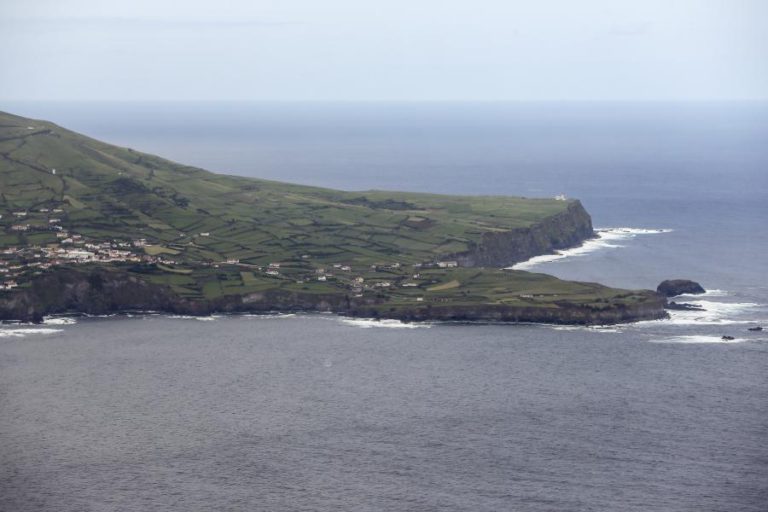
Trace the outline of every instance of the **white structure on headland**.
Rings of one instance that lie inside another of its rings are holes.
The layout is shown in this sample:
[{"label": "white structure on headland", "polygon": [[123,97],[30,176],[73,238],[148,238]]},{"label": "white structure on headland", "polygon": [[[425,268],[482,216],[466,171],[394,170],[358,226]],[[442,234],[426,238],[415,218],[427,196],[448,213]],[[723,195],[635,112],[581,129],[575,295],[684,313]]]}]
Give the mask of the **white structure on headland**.
[{"label": "white structure on headland", "polygon": [[567,199],[566,195],[564,194],[560,194],[556,196],[555,195],[555,199],[559,201],[566,201]]}]

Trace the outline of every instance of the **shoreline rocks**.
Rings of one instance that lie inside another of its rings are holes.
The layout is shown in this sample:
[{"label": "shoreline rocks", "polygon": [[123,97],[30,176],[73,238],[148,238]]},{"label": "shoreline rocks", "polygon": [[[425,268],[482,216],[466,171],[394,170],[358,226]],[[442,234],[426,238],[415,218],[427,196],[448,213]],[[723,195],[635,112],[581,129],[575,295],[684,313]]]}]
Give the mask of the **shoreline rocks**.
[{"label": "shoreline rocks", "polygon": [[432,321],[465,321],[586,325],[600,325],[666,318],[665,299],[652,291],[635,291],[643,297],[634,304],[616,304],[593,306],[578,304],[562,304],[555,308],[492,304],[454,305],[449,304],[417,305],[396,308],[375,298],[353,298],[343,293],[329,294],[318,294],[279,290],[270,290],[242,295],[227,295],[208,300],[191,300],[178,296],[167,286],[147,282],[132,274],[116,269],[61,269],[39,277],[26,289],[0,296],[0,320],[11,320],[40,323],[46,315],[79,313],[94,315],[112,314],[133,311],[150,311],[198,316],[233,313],[322,312],[367,318],[395,319],[409,322]]}]

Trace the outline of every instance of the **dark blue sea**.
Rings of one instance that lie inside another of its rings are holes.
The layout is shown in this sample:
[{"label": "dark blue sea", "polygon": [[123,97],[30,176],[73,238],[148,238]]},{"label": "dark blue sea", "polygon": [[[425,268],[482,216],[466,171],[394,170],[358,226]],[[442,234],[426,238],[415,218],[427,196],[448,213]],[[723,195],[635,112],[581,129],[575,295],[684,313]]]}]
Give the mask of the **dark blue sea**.
[{"label": "dark blue sea", "polygon": [[705,311],[674,312],[670,320],[591,328],[520,325],[409,325],[317,315],[291,316],[56,318],[41,326],[0,325],[0,510],[5,511],[555,511],[768,511],[768,334],[746,330],[768,322],[768,103],[753,103],[209,104],[112,104],[17,103],[0,105],[0,109],[52,121],[95,138],[220,172],[352,190],[383,189],[447,193],[577,197],[592,215],[600,237],[582,247],[526,262],[518,268],[623,287],[653,288],[665,278],[698,280],[709,293],[682,299],[702,305]]}]

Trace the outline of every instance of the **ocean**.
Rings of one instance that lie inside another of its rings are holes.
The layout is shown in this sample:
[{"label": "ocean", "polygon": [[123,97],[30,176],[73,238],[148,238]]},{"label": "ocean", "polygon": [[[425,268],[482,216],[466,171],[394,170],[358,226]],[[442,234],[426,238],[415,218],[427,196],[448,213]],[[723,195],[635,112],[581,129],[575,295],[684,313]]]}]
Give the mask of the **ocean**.
[{"label": "ocean", "polygon": [[562,194],[582,200],[601,236],[579,248],[521,263],[517,268],[629,288],[654,288],[664,278],[688,278],[700,282],[709,292],[681,299],[703,305],[705,311],[674,311],[670,320],[594,328],[521,325],[398,324],[321,315],[189,318],[154,315],[50,320],[42,326],[0,325],[0,511],[208,510],[737,511],[766,511],[768,500],[768,334],[746,330],[768,322],[768,105],[762,103],[312,104],[223,104],[15,103],[0,109],[51,121],[102,140],[220,172],[351,190],[377,189],[538,197]]}]

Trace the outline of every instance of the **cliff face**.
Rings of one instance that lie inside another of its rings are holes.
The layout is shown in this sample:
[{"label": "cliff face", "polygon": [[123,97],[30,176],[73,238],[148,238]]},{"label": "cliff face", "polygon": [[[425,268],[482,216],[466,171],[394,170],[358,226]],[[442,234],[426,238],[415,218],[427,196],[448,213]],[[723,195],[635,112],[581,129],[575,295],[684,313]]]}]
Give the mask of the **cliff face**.
[{"label": "cliff face", "polygon": [[493,322],[561,324],[580,325],[604,325],[669,318],[664,309],[666,303],[665,299],[649,291],[642,302],[631,305],[618,304],[598,309],[574,304],[556,308],[511,306],[502,304],[473,305],[469,306],[433,305],[396,309],[384,309],[371,305],[354,307],[347,313],[351,316],[398,319],[404,321],[441,321],[470,322],[474,321]]},{"label": "cliff face", "polygon": [[488,232],[483,235],[481,241],[465,252],[455,254],[448,259],[455,259],[461,266],[476,267],[506,267],[539,255],[551,253],[556,250],[574,247],[595,236],[590,216],[579,201],[572,201],[566,210],[542,221],[528,228],[521,228],[503,232]]},{"label": "cliff face", "polygon": [[45,315],[70,313],[105,314],[133,311],[155,311],[178,314],[203,315],[220,312],[226,313],[249,312],[330,312],[352,316],[397,319],[405,321],[475,321],[528,322],[566,324],[608,324],[665,318],[665,298],[650,291],[644,293],[643,299],[631,305],[611,304],[593,308],[577,304],[564,303],[555,308],[547,307],[524,307],[499,304],[455,305],[447,304],[431,304],[396,308],[375,298],[351,298],[344,293],[326,294],[292,292],[277,290],[242,295],[230,295],[211,300],[189,300],[178,296],[168,287],[146,282],[138,277],[125,272],[100,269],[84,270],[63,269],[43,275],[34,280],[31,287],[0,296],[0,320],[41,321]]},{"label": "cliff face", "polygon": [[138,310],[149,311],[153,310],[174,311],[174,307],[185,307],[185,303],[168,288],[148,283],[137,277],[124,272],[99,270],[79,271],[68,269],[61,269],[33,279],[29,288],[20,289],[0,298],[0,319],[18,320],[37,322],[45,315],[63,313],[107,314],[122,311]]},{"label": "cliff face", "polygon": [[179,296],[166,286],[146,282],[139,277],[123,271],[110,271],[102,269],[77,270],[71,269],[61,269],[35,278],[30,287],[0,295],[0,320],[15,320],[29,322],[40,322],[45,315],[74,313],[100,315],[132,311],[154,311],[178,314],[203,315],[219,312],[317,311],[328,312],[342,312],[348,310],[350,305],[347,296],[343,294],[319,294],[290,292],[275,290],[244,295],[229,295],[210,300],[190,300]]}]

